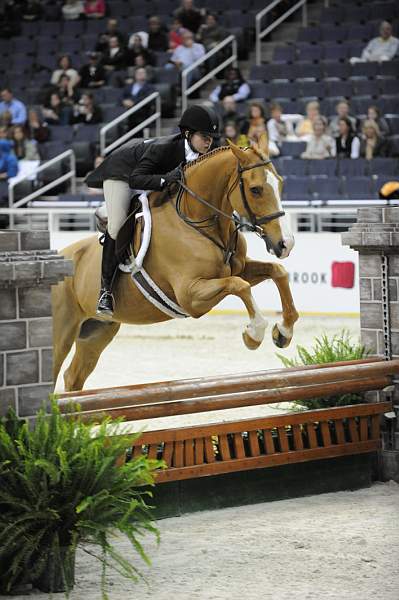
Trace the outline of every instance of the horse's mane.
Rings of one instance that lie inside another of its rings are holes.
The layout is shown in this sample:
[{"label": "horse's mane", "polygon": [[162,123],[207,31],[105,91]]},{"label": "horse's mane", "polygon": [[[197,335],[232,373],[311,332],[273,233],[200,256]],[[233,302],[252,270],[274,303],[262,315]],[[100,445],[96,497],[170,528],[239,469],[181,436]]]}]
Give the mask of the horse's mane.
[{"label": "horse's mane", "polygon": [[184,165],[183,170],[184,172],[190,168],[202,162],[207,159],[212,157],[221,152],[228,150],[230,150],[230,146],[222,146],[214,149],[207,153],[200,156],[196,159]]}]

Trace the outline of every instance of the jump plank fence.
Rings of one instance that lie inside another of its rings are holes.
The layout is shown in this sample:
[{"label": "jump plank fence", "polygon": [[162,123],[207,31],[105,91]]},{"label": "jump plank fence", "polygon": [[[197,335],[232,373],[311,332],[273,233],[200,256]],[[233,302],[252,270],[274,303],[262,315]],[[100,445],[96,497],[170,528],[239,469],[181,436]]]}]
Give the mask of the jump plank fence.
[{"label": "jump plank fence", "polygon": [[[374,452],[381,448],[380,429],[381,414],[392,410],[392,401],[368,402],[360,400],[358,404],[247,419],[240,419],[186,427],[178,427],[145,432],[132,445],[132,457],[142,454],[165,461],[167,468],[159,471],[156,482],[162,483],[323,459]],[[272,370],[260,372],[145,384],[62,394],[59,401],[61,410],[73,414],[78,403],[84,419],[95,419],[123,417],[128,421],[188,414],[348,394],[359,394],[372,391],[391,391],[394,377],[399,374],[399,359],[387,361],[372,359],[297,368]]]}]

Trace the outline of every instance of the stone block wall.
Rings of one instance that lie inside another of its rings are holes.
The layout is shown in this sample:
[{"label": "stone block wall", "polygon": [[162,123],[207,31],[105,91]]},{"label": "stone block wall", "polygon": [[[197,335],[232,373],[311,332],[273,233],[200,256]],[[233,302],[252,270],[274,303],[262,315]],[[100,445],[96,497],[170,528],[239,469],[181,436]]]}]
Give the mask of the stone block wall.
[{"label": "stone block wall", "polygon": [[[359,252],[360,313],[361,325],[361,340],[375,355],[387,358],[399,358],[399,206],[377,207],[358,209],[357,222],[347,232],[342,234],[343,245],[348,245]],[[384,432],[381,468],[383,479],[394,479],[399,482],[399,376],[392,397],[396,418],[381,421]],[[377,394],[372,392],[368,396],[369,401],[375,401]],[[385,282],[385,299],[383,292]]]},{"label": "stone block wall", "polygon": [[71,261],[65,259],[54,251],[49,249],[49,231],[0,231],[0,415],[4,415],[11,404],[20,416],[33,416],[54,387],[52,371],[52,331],[51,286],[56,284],[66,276],[72,275],[73,266]]}]

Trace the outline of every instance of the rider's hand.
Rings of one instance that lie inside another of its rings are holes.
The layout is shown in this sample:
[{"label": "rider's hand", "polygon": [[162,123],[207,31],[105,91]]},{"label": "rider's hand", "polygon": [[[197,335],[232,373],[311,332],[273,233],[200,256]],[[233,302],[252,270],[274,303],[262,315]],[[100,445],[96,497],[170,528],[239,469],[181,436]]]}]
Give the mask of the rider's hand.
[{"label": "rider's hand", "polygon": [[172,184],[181,180],[181,167],[179,166],[164,175],[163,176],[164,182],[165,180],[165,185],[168,186]]}]

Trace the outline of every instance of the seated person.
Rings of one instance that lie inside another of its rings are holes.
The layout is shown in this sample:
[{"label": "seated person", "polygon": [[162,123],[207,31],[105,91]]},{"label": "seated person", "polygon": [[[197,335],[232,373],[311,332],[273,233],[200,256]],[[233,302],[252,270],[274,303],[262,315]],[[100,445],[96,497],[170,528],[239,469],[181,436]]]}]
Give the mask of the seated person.
[{"label": "seated person", "polygon": [[14,125],[25,124],[27,117],[27,112],[25,104],[14,97],[11,89],[6,87],[1,90],[0,115],[5,112],[11,113],[12,118],[11,122],[13,126]]},{"label": "seated person", "polygon": [[168,34],[167,30],[163,25],[159,17],[157,16],[151,16],[148,21],[148,42],[147,46],[150,51],[159,52],[165,52],[168,50],[169,46]]},{"label": "seated person", "polygon": [[74,87],[78,84],[79,80],[79,76],[77,70],[72,67],[71,60],[68,55],[62,55],[59,59],[58,64],[58,68],[53,71],[51,78],[51,84],[57,85],[62,75],[66,75],[69,77],[72,87]]},{"label": "seated person", "polygon": [[141,55],[144,57],[147,64],[154,65],[155,59],[153,53],[148,50],[143,43],[143,39],[139,32],[131,35],[129,39],[128,50],[128,64],[133,65],[137,56]]},{"label": "seated person", "polygon": [[127,65],[128,57],[125,48],[121,46],[119,40],[117,36],[111,36],[109,40],[108,47],[107,51],[103,52],[101,63],[107,71],[124,69]]},{"label": "seated person", "polygon": [[227,122],[231,123],[233,121],[237,126],[240,130],[245,119],[245,118],[237,112],[237,106],[236,102],[232,96],[225,96],[222,101],[222,109],[220,114],[223,124]]},{"label": "seated person", "polygon": [[201,11],[194,6],[193,0],[183,0],[180,8],[176,9],[173,16],[179,20],[184,28],[190,31],[194,34],[196,34],[202,22],[202,15]]},{"label": "seated person", "polygon": [[222,101],[225,96],[232,96],[236,102],[239,102],[245,100],[249,97],[251,91],[249,86],[243,78],[238,68],[234,67],[228,67],[225,72],[225,82],[217,86],[212,92],[209,97],[210,101],[214,103]]},{"label": "seated person", "polygon": [[173,52],[178,46],[182,44],[183,39],[182,37],[185,30],[182,25],[181,21],[175,17],[169,29],[169,50],[167,51]]},{"label": "seated person", "polygon": [[338,122],[339,135],[335,138],[336,146],[336,156],[339,158],[352,158],[354,159],[359,158],[360,145],[360,141],[353,131],[351,120],[347,117],[341,117]]},{"label": "seated person", "polygon": [[[194,34],[190,31],[186,31],[183,35],[182,45],[178,46],[171,55],[169,64],[168,62],[165,68],[171,68],[174,64],[179,70],[183,70],[190,66],[205,55],[205,50],[204,45],[194,42]],[[188,74],[187,81],[189,86],[200,79],[200,73],[198,67]]]},{"label": "seated person", "polygon": [[12,115],[10,111],[6,110],[0,114],[0,126],[6,133],[7,134],[3,137],[10,138],[12,134]]},{"label": "seated person", "polygon": [[[263,105],[257,102],[252,102],[249,107],[248,118],[243,124],[240,132],[247,137],[247,143],[243,145],[250,145],[251,142],[257,142],[261,134],[268,131],[267,130],[265,111]],[[280,154],[280,150],[274,141],[269,139],[269,150],[270,156],[277,156]]]},{"label": "seated person", "polygon": [[82,0],[66,0],[62,7],[62,15],[65,20],[76,20],[80,18],[84,13],[84,5]]},{"label": "seated person", "polygon": [[37,143],[34,139],[28,139],[22,126],[14,126],[12,134],[12,139],[14,143],[13,149],[14,153],[18,160],[40,160],[40,156]]},{"label": "seated person", "polygon": [[241,147],[245,147],[248,143],[247,136],[241,133],[235,121],[226,121],[224,125],[221,140],[222,145],[228,145],[228,140]]},{"label": "seated person", "polygon": [[28,139],[35,140],[40,144],[49,140],[50,134],[49,128],[46,122],[41,122],[38,111],[34,109],[30,109],[28,113],[28,120],[26,124],[25,129]]},{"label": "seated person", "polygon": [[284,121],[282,117],[282,108],[280,104],[276,103],[270,103],[270,118],[267,123],[267,128],[269,140],[274,142],[279,145],[286,140],[288,134],[288,130],[287,125]]},{"label": "seated person", "polygon": [[211,50],[213,48],[227,37],[228,35],[225,29],[218,23],[218,19],[216,13],[208,13],[205,19],[205,23],[201,25],[196,36],[196,40],[202,43],[205,47],[207,51]]},{"label": "seated person", "polygon": [[387,21],[383,21],[380,26],[379,33],[380,31],[380,36],[372,39],[366,46],[362,53],[361,58],[353,57],[349,60],[353,64],[357,62],[374,61],[380,62],[385,61],[392,60],[399,51],[399,39],[393,36],[392,35],[392,25]]},{"label": "seated person", "polygon": [[320,118],[313,120],[313,133],[307,143],[306,150],[301,154],[301,158],[308,159],[323,159],[335,157],[336,153],[336,147],[335,140],[330,136],[326,134],[326,129],[324,121]]},{"label": "seated person", "polygon": [[92,93],[87,92],[83,93],[77,104],[75,104],[71,120],[71,123],[97,124],[102,122],[103,118],[102,111],[101,107],[95,104],[94,97]]},{"label": "seated person", "polygon": [[378,126],[376,122],[371,120],[366,120],[362,126],[362,138],[360,144],[360,156],[370,160],[376,157],[388,157],[390,153],[389,150],[389,146],[387,140],[382,137]]},{"label": "seated person", "polygon": [[330,120],[328,129],[329,133],[332,137],[336,137],[340,134],[339,125],[339,120],[343,118],[348,118],[351,123],[351,127],[354,133],[357,129],[357,120],[354,116],[350,115],[350,106],[348,101],[343,99],[338,102],[336,106],[336,115]]},{"label": "seated person", "polygon": [[66,106],[64,105],[58,92],[52,92],[47,98],[44,103],[41,109],[44,117],[49,125],[68,125],[70,120],[71,111],[70,106]]},{"label": "seated person", "polygon": [[43,10],[41,4],[36,0],[26,0],[22,2],[21,11],[21,16],[24,21],[34,21],[39,20],[42,16]]},{"label": "seated person", "polygon": [[[125,108],[128,109],[139,103],[144,99],[155,91],[155,88],[147,82],[147,74],[145,68],[137,68],[134,77],[134,83],[129,88],[122,103]],[[134,128],[151,115],[153,110],[152,101],[131,115],[128,119],[128,125],[129,129]],[[138,135],[142,136],[143,132],[141,131]]]},{"label": "seated person", "polygon": [[127,76],[124,81],[126,85],[130,85],[134,83],[134,78],[137,68],[145,68],[147,76],[147,81],[151,83],[154,79],[154,69],[151,65],[147,63],[145,55],[141,54],[137,54],[134,60],[134,65],[127,68]]},{"label": "seated person", "polygon": [[376,105],[370,105],[367,110],[367,119],[372,120],[376,122],[379,128],[381,137],[385,137],[390,135],[390,128],[388,123],[386,119],[380,115],[380,111]]},{"label": "seated person", "polygon": [[106,8],[105,4],[105,0],[86,0],[84,6],[84,13],[87,18],[102,18],[105,16]]},{"label": "seated person", "polygon": [[119,44],[122,48],[126,46],[126,40],[125,36],[118,28],[118,20],[114,18],[110,18],[107,22],[106,30],[102,33],[99,34],[95,48],[95,52],[103,53],[107,51],[109,47],[109,41],[110,37],[116,36],[119,40]]},{"label": "seated person", "polygon": [[18,161],[15,155],[12,150],[13,144],[10,140],[0,139],[0,180],[8,180],[9,178],[14,177],[18,174]]},{"label": "seated person", "polygon": [[98,88],[103,86],[106,82],[106,75],[105,68],[100,63],[100,57],[99,53],[93,52],[89,52],[89,62],[82,66],[79,72],[79,87],[86,88]]},{"label": "seated person", "polygon": [[322,117],[320,113],[320,105],[318,101],[311,101],[306,104],[306,117],[298,123],[296,128],[295,133],[298,137],[308,137],[312,135],[314,130],[313,125],[316,120],[321,120],[325,123],[325,117]]}]

